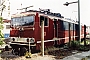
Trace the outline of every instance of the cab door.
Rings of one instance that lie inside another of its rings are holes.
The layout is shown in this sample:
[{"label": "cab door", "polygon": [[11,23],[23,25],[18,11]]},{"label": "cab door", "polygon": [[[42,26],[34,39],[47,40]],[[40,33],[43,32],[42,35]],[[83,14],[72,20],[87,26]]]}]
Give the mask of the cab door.
[{"label": "cab door", "polygon": [[58,29],[57,19],[54,19],[54,37],[57,38],[58,36],[58,30],[57,27]]}]

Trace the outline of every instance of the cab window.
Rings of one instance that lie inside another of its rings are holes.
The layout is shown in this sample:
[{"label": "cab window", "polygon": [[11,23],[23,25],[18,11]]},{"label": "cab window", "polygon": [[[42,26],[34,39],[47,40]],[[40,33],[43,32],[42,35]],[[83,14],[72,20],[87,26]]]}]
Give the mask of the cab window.
[{"label": "cab window", "polygon": [[43,16],[40,16],[40,27],[41,25],[41,21],[44,20],[44,26],[48,26],[48,18]]}]

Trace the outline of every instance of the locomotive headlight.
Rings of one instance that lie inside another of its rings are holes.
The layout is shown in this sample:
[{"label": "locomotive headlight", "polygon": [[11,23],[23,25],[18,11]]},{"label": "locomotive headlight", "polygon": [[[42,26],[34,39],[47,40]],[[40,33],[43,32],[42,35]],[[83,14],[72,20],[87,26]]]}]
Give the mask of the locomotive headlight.
[{"label": "locomotive headlight", "polygon": [[34,43],[35,41],[34,37],[33,39],[32,37],[30,40],[31,43]]}]

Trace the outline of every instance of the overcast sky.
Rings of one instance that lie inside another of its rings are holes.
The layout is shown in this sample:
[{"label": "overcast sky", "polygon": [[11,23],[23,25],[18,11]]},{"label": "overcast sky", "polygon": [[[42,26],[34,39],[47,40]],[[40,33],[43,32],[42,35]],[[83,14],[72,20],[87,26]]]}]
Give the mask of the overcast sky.
[{"label": "overcast sky", "polygon": [[[25,7],[33,5],[34,6],[29,9],[33,9],[38,10],[40,8],[45,9],[49,9],[53,12],[57,12],[62,14],[61,15],[67,18],[72,18],[70,19],[78,20],[78,4],[76,3],[72,4],[68,6],[66,6],[62,5],[66,2],[73,2],[78,0],[10,0],[11,6],[10,5],[11,9],[11,14],[14,14],[18,12],[17,9],[20,8],[21,8],[21,4],[22,2],[22,7]],[[81,15],[80,13],[81,18],[82,19],[80,19],[82,23],[90,26],[89,20],[90,20],[89,16],[90,18],[90,0],[80,0],[80,11]]]}]

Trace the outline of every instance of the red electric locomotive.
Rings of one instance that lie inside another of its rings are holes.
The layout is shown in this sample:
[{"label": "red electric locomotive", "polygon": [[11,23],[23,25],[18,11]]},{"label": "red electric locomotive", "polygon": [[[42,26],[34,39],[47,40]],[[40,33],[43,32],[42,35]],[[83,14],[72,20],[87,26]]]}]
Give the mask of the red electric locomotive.
[{"label": "red electric locomotive", "polygon": [[[27,44],[29,43],[28,40],[30,40],[30,47],[31,51],[33,49],[40,50],[41,44],[41,21],[44,20],[44,47],[52,46],[53,45],[57,45],[64,44],[68,42],[70,41],[68,40],[78,40],[79,31],[78,27],[79,28],[78,22],[73,21],[69,19],[67,19],[60,15],[62,14],[58,13],[54,13],[50,12],[50,11],[48,8],[47,10],[39,11],[34,10],[30,10],[25,12],[21,12],[20,14],[13,14],[11,20],[11,25],[10,36],[12,40],[12,42],[10,44],[13,49],[18,50],[20,48],[24,48],[22,47],[28,48],[29,45]],[[81,32],[81,38],[84,38],[84,28],[82,25]]]}]

